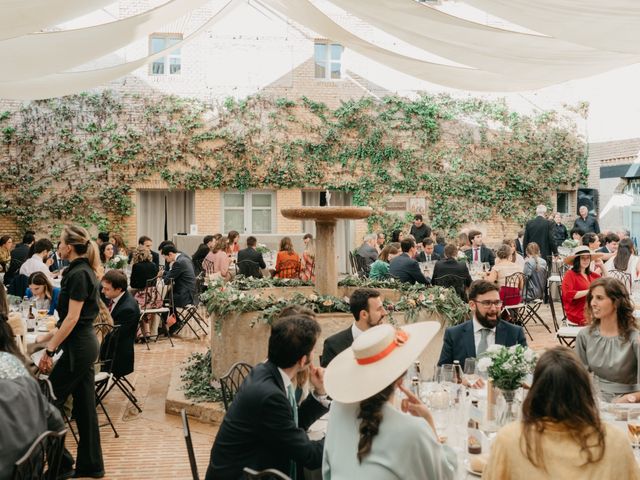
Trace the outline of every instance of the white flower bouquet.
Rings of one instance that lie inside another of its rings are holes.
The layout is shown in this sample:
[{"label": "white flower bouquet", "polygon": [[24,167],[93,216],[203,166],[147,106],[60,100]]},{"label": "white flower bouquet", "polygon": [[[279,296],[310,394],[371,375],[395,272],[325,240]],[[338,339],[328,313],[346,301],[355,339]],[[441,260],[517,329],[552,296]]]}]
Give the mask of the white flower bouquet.
[{"label": "white flower bouquet", "polygon": [[127,256],[125,255],[117,254],[119,255],[115,255],[112,259],[107,262],[106,267],[110,269],[125,269],[128,264],[129,260]]},{"label": "white flower bouquet", "polygon": [[520,387],[524,378],[533,371],[537,359],[534,351],[526,347],[519,345],[508,347],[500,345],[492,345],[481,356],[478,362],[478,370],[482,372],[487,372],[489,377],[493,379],[495,387],[505,390],[515,390]]}]

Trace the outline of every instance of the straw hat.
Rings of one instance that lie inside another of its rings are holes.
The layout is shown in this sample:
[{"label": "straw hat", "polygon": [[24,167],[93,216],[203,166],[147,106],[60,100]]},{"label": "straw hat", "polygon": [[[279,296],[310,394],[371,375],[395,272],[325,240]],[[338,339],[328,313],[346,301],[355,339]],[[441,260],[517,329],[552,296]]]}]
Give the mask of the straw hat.
[{"label": "straw hat", "polygon": [[604,254],[595,252],[590,250],[588,246],[584,245],[583,246],[579,246],[573,249],[572,254],[566,257],[564,260],[565,263],[571,265],[576,257],[586,255],[591,255],[592,259],[596,260],[602,258]]},{"label": "straw hat", "polygon": [[355,403],[368,398],[384,389],[403,374],[422,352],[441,328],[440,322],[421,322],[403,326],[397,329],[388,324],[382,324],[365,331],[353,342],[352,346],[335,357],[325,370],[324,383],[327,393],[335,400],[345,403]]}]

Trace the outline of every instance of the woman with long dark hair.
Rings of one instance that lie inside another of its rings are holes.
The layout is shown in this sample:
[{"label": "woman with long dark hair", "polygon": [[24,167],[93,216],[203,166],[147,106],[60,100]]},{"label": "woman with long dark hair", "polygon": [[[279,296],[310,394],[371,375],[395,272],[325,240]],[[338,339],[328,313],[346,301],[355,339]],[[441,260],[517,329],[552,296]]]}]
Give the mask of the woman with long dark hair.
[{"label": "woman with long dark hair", "polygon": [[35,297],[35,299],[43,301],[48,307],[43,307],[48,309],[47,315],[53,315],[56,309],[60,292],[60,288],[56,287],[54,288],[47,275],[42,272],[34,272],[29,276],[28,285],[25,295],[29,298]]},{"label": "woman with long dark hair", "polygon": [[589,375],[572,350],[566,347],[556,347],[542,354],[537,363],[531,388],[523,404],[521,421],[509,424],[500,430],[493,444],[489,461],[482,478],[487,480],[532,479],[640,479],[640,471],[625,432],[612,425],[601,421],[593,394]]},{"label": "woman with long dark hair", "polygon": [[[436,322],[421,322],[405,326],[397,330],[389,324],[375,326],[359,335],[350,347],[334,358],[326,369],[324,381],[327,394],[333,398],[325,443],[323,462],[323,478],[332,480],[371,479],[430,479],[449,480],[455,477],[457,460],[453,450],[439,443],[430,411],[415,395],[402,386],[404,374],[440,328]],[[402,403],[402,410],[412,415],[405,415],[393,406],[397,390],[402,390],[407,397]]]},{"label": "woman with long dark hair", "polygon": [[640,278],[640,263],[639,258],[636,254],[634,245],[632,240],[628,238],[624,238],[619,242],[617,251],[614,256],[605,262],[605,268],[607,271],[614,270],[619,270],[630,274],[633,282],[639,278]]},{"label": "woman with long dark hair", "polygon": [[565,273],[562,283],[562,300],[567,319],[570,324],[582,326],[586,324],[585,316],[584,315],[586,298],[590,284],[600,277],[599,273],[592,272],[591,267],[592,260],[595,260],[595,265],[599,267],[603,274],[606,274],[601,258],[602,254],[593,252],[586,246],[580,246],[575,248],[572,254],[564,259],[565,263],[573,267]]},{"label": "woman with long dark hair", "polygon": [[[94,363],[98,356],[99,344],[92,324],[99,313],[99,293],[100,287],[96,274],[101,268],[98,253],[98,248],[84,228],[68,224],[61,235],[59,251],[63,259],[68,259],[70,263],[63,273],[57,310],[60,318],[54,331],[44,336],[41,340],[47,342],[45,353],[39,364],[39,368],[43,373],[48,374],[56,397],[56,405],[61,411],[69,395],[73,395],[73,407],[79,434],[79,440],[75,470],[75,477],[85,476],[100,479],[104,474],[99,428],[96,409],[94,379]],[[61,469],[61,476],[68,479],[73,473],[73,458],[65,448]],[[62,349],[62,354],[55,365],[52,364],[52,358],[59,349]]]},{"label": "woman with long dark hair", "polygon": [[587,296],[586,316],[590,323],[589,327],[579,332],[576,341],[576,352],[586,367],[598,377],[602,397],[607,401],[618,401],[631,402],[640,401],[640,375],[638,357],[640,353],[640,339],[633,314],[634,308],[626,288],[619,280],[612,278],[602,278],[591,283]]}]

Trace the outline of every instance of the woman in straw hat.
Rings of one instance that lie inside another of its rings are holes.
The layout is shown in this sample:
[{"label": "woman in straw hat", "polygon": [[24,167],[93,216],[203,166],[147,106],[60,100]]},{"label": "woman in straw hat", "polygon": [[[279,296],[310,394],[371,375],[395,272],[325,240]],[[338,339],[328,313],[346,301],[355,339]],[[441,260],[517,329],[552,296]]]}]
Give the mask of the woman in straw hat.
[{"label": "woman in straw hat", "polygon": [[[425,348],[440,328],[437,322],[422,322],[404,326],[397,330],[392,326],[385,324],[374,327],[360,335],[349,348],[334,358],[325,371],[325,389],[333,399],[325,444],[323,463],[323,478],[331,480],[369,478],[378,480],[393,479],[453,479],[458,464],[455,454],[450,448],[439,443],[431,414],[425,405],[402,385],[402,380],[407,369]],[[403,402],[403,410],[412,415],[404,414],[393,407],[394,395],[398,388],[408,396]]]},{"label": "woman in straw hat", "polygon": [[565,258],[565,263],[573,267],[565,273],[562,283],[562,300],[568,322],[572,324],[581,326],[585,325],[585,317],[584,313],[585,309],[586,297],[591,283],[601,276],[591,270],[591,263],[594,259],[595,266],[600,268],[604,275],[606,272],[601,259],[603,254],[593,252],[586,246],[578,246],[573,251],[572,255]]}]

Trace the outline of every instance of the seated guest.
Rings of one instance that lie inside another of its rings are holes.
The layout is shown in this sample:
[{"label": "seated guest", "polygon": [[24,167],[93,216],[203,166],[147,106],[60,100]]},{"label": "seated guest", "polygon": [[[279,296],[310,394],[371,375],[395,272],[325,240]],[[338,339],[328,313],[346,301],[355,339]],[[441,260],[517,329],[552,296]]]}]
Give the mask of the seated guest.
[{"label": "seated guest", "polygon": [[444,335],[442,351],[437,365],[451,364],[457,359],[463,366],[465,358],[476,358],[486,351],[489,346],[496,344],[509,347],[518,344],[527,346],[523,328],[506,322],[499,319],[502,303],[500,299],[498,287],[493,283],[482,280],[478,280],[471,283],[469,290],[469,304],[473,318],[459,325],[447,328]]},{"label": "seated guest", "polygon": [[292,242],[290,237],[283,237],[280,242],[280,247],[276,257],[275,272],[274,278],[299,278],[300,270],[300,256],[294,251]]},{"label": "seated guest", "polygon": [[212,249],[202,262],[202,267],[205,273],[209,278],[220,279],[227,281],[232,280],[232,274],[230,267],[232,259],[227,252],[228,250],[228,244],[226,238],[223,237],[217,240]]},{"label": "seated guest", "polygon": [[441,256],[434,252],[435,247],[434,242],[431,238],[427,237],[422,240],[422,252],[418,253],[415,259],[419,262],[426,262],[437,261],[441,259]]},{"label": "seated guest", "polygon": [[301,262],[301,272],[300,279],[308,281],[315,282],[315,259],[316,253],[314,240],[311,234],[308,233],[304,235],[303,240],[305,246],[304,249]]},{"label": "seated guest", "polygon": [[197,276],[204,271],[202,265],[205,258],[210,252],[215,243],[214,236],[208,235],[203,238],[203,242],[199,245],[196,251],[192,256],[192,260],[194,268],[194,272]]},{"label": "seated guest", "polygon": [[[451,480],[456,478],[457,462],[456,452],[439,442],[432,414],[419,398],[402,385],[407,370],[439,330],[440,325],[434,322],[419,322],[396,329],[390,325],[379,325],[365,332],[353,342],[352,346],[334,359],[326,370],[325,381],[327,392],[333,399],[327,431],[323,464],[323,479],[428,479]],[[406,398],[402,402],[402,412],[393,405],[399,389]],[[401,347],[389,348],[400,342]]]},{"label": "seated guest", "polygon": [[434,267],[432,279],[432,284],[447,288],[454,288],[459,297],[466,302],[467,300],[466,289],[471,285],[472,281],[466,262],[462,263],[457,260],[458,253],[458,249],[455,244],[451,243],[446,246],[444,251],[445,259],[437,262]]},{"label": "seated guest", "polygon": [[597,253],[603,253],[603,259],[606,267],[606,261],[613,257],[617,251],[620,238],[617,234],[611,232],[606,234],[604,240],[604,246],[603,246],[597,250]]},{"label": "seated guest", "polygon": [[446,246],[446,239],[444,235],[440,233],[436,233],[436,242],[434,248],[434,252],[438,255],[439,255],[441,259],[445,256],[444,250]]},{"label": "seated guest", "polygon": [[401,231],[403,230],[394,230],[392,233],[391,243],[398,243],[403,239],[404,233]]},{"label": "seated guest", "polygon": [[579,332],[576,341],[576,352],[586,367],[597,376],[603,400],[609,402],[614,401],[633,402],[640,401],[640,387],[638,379],[640,346],[638,329],[633,315],[634,306],[624,285],[618,280],[611,278],[600,278],[590,284],[586,298],[586,315],[590,325]]},{"label": "seated guest", "polygon": [[384,280],[389,278],[389,262],[400,253],[399,249],[393,244],[389,244],[382,249],[378,258],[371,266],[369,274],[369,278],[377,280]]},{"label": "seated guest", "polygon": [[417,261],[412,258],[415,256],[416,250],[415,241],[411,238],[405,238],[400,242],[402,253],[390,261],[390,265],[389,272],[391,276],[402,282],[411,283],[419,283],[429,285],[430,283],[429,279],[424,276]]},{"label": "seated guest", "polygon": [[334,357],[349,347],[358,336],[365,331],[383,322],[387,314],[383,304],[383,300],[378,291],[371,289],[356,289],[352,294],[349,301],[350,305],[350,310],[355,319],[353,324],[346,329],[339,332],[327,338],[324,343],[322,354],[320,358],[320,365],[325,368]]},{"label": "seated guest", "polygon": [[588,246],[591,251],[596,251],[600,248],[601,244],[600,239],[598,234],[590,232],[583,235],[582,240],[582,245]]},{"label": "seated guest", "polygon": [[601,276],[590,269],[592,258],[595,258],[595,264],[601,267],[601,270],[606,271],[603,267],[601,255],[591,252],[587,246],[579,246],[574,249],[572,255],[565,257],[565,263],[573,267],[566,272],[562,281],[562,300],[567,320],[570,324],[583,326],[587,323],[584,316],[586,295],[588,294],[590,284]]},{"label": "seated guest", "polygon": [[0,271],[6,272],[10,262],[11,256],[11,251],[13,247],[13,240],[11,236],[7,235],[0,237]]},{"label": "seated guest", "polygon": [[523,246],[524,236],[525,231],[522,229],[518,231],[518,235],[514,242],[516,253],[523,257],[524,257],[525,253]]},{"label": "seated guest", "polygon": [[512,256],[512,248],[508,245],[502,244],[496,253],[497,258],[494,266],[491,271],[487,274],[486,280],[494,283],[500,287],[500,298],[506,306],[515,305],[521,302],[521,297],[520,292],[524,285],[519,282],[517,286],[506,286],[505,281],[507,277],[519,272],[522,272],[522,268],[511,260]]},{"label": "seated guest", "polygon": [[168,266],[163,275],[164,283],[168,284],[173,280],[173,296],[174,306],[180,308],[193,304],[196,286],[195,276],[190,258],[183,254],[178,252],[175,246],[171,244],[163,246],[162,253]]},{"label": "seated guest", "polygon": [[62,258],[60,251],[60,242],[58,242],[55,253],[51,258],[53,263],[49,267],[50,272],[54,274],[58,274],[58,273],[69,265],[69,261]]},{"label": "seated guest", "polygon": [[38,271],[31,274],[28,281],[29,286],[24,294],[29,298],[33,298],[44,302],[48,306],[42,308],[48,308],[48,315],[53,315],[57,307],[58,299],[60,291],[58,287],[53,287],[48,276],[43,273]]},{"label": "seated guest", "polygon": [[566,347],[556,347],[545,352],[538,360],[533,377],[533,382],[522,406],[522,420],[508,424],[499,431],[493,444],[488,464],[481,478],[489,480],[518,479],[640,479],[640,471],[626,433],[615,426],[601,420],[589,376],[572,350]]},{"label": "seated guest", "polygon": [[238,253],[240,249],[239,242],[240,235],[238,231],[233,230],[228,232],[227,243],[229,249],[228,253],[233,254]]},{"label": "seated guest", "polygon": [[527,258],[525,262],[523,272],[526,278],[526,282],[525,297],[526,301],[530,301],[543,298],[547,280],[547,264],[545,260],[540,257],[540,250],[537,242],[529,242],[526,250]]},{"label": "seated guest", "polygon": [[96,241],[98,247],[102,245],[104,243],[108,243],[110,240],[110,233],[108,232],[99,232]]},{"label": "seated guest", "polygon": [[503,245],[508,245],[511,249],[511,261],[517,265],[521,268],[523,268],[525,262],[524,258],[517,250],[516,244],[515,240],[511,239],[503,239]]},{"label": "seated guest", "polygon": [[[152,250],[152,239],[147,236],[141,236],[138,240],[138,247],[143,247],[147,249],[150,253],[152,258],[152,262],[159,267],[160,263],[159,257],[159,253]],[[133,254],[133,251],[129,256],[129,262],[131,262],[131,258]]]},{"label": "seated guest", "polygon": [[466,255],[469,250],[470,250],[471,246],[469,239],[468,233],[462,232],[458,235],[457,244],[459,251],[466,253],[464,254]]},{"label": "seated guest", "polygon": [[381,252],[385,245],[386,238],[385,233],[381,232],[378,232],[377,234],[375,247],[379,255],[380,251]]},{"label": "seated guest", "polygon": [[22,264],[28,260],[31,247],[35,242],[35,235],[33,231],[28,231],[23,235],[22,242],[16,245],[11,251],[11,260],[5,274],[3,281],[6,286],[10,285],[14,277],[18,275]]},{"label": "seated guest", "polygon": [[121,234],[113,233],[111,235],[110,241],[113,245],[114,249],[114,255],[120,255],[128,257],[129,251],[128,253],[128,248]]},{"label": "seated guest", "polygon": [[104,267],[107,267],[107,264],[112,261],[115,255],[115,248],[113,244],[109,242],[104,242],[99,247],[100,259]]},{"label": "seated guest", "polygon": [[471,246],[465,253],[469,262],[476,262],[489,263],[490,267],[493,267],[495,262],[495,256],[492,250],[486,247],[483,243],[483,238],[482,233],[476,230],[470,230],[468,236]]},{"label": "seated guest", "polygon": [[131,284],[131,288],[140,291],[144,290],[148,281],[157,277],[159,269],[155,262],[152,261],[151,251],[143,246],[138,246],[132,257]]},{"label": "seated guest", "polygon": [[[137,302],[127,290],[127,277],[121,270],[111,270],[106,272],[101,281],[102,293],[107,300],[113,323],[119,327],[116,348],[116,352],[100,352],[101,358],[114,358],[111,372],[118,378],[130,374],[134,369],[134,344],[140,316],[140,310]],[[110,343],[103,341],[103,347]]]},{"label": "seated guest", "polygon": [[582,237],[585,233],[584,232],[581,228],[575,227],[571,229],[570,233],[571,239],[575,241],[580,245],[582,244]]},{"label": "seated guest", "polygon": [[19,270],[19,274],[29,277],[33,272],[41,272],[50,278],[52,275],[48,267],[54,262],[49,258],[50,254],[53,250],[53,245],[51,241],[47,239],[40,239],[34,243],[30,249],[30,258],[25,261],[21,266]]},{"label": "seated guest", "polygon": [[237,261],[238,273],[247,277],[264,278],[261,269],[265,269],[266,265],[262,254],[256,250],[257,240],[255,236],[249,236],[246,241],[247,248],[239,251]]},{"label": "seated guest", "polygon": [[376,241],[376,234],[369,234],[364,237],[364,241],[357,251],[357,255],[363,259],[363,263],[362,268],[364,269],[364,273],[368,275],[370,271],[370,268],[373,263],[377,259],[378,255],[377,251],[375,247]]},{"label": "seated guest", "polygon": [[[311,441],[306,432],[309,426],[329,410],[323,382],[323,369],[310,363],[320,332],[320,326],[313,316],[297,314],[279,319],[272,328],[268,348],[268,360],[255,366],[243,382],[223,420],[212,448],[205,480],[236,480],[242,477],[244,467],[259,470],[274,468],[288,474],[294,478],[297,468],[319,469],[322,462],[324,440]],[[295,399],[293,380],[298,373],[308,369],[310,373],[309,380],[315,390],[298,406]]]},{"label": "seated guest", "polygon": [[28,450],[33,442],[43,433],[49,430],[57,432],[64,430],[65,425],[59,411],[44,396],[37,381],[30,374],[20,360],[10,353],[0,352],[0,423],[4,432],[0,437],[0,480],[8,480],[13,478],[14,465]]},{"label": "seated guest", "polygon": [[613,257],[608,260],[605,264],[605,269],[607,272],[615,269],[621,271],[628,273],[631,277],[632,282],[640,278],[640,263],[639,258],[635,253],[635,247],[632,240],[628,238],[625,238],[620,241],[617,247],[616,252]]}]

